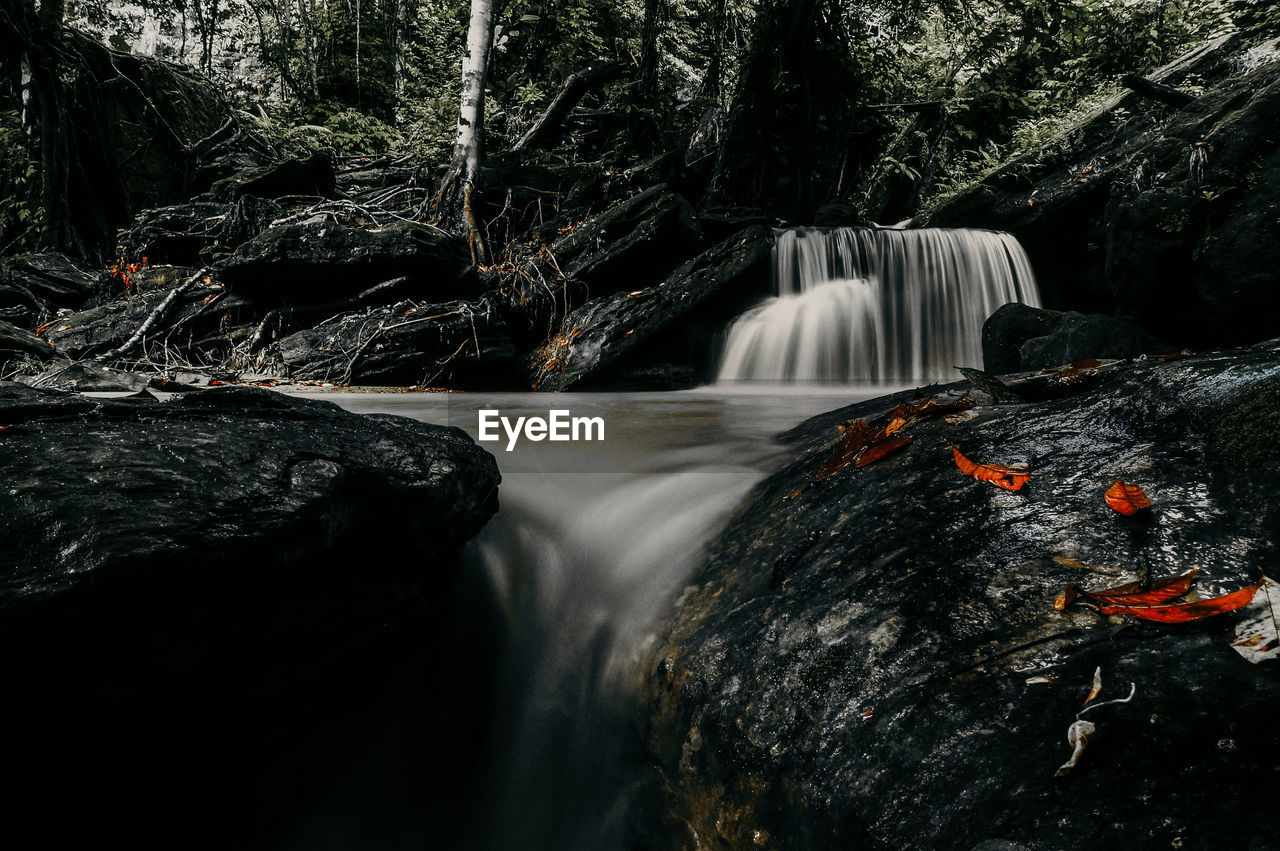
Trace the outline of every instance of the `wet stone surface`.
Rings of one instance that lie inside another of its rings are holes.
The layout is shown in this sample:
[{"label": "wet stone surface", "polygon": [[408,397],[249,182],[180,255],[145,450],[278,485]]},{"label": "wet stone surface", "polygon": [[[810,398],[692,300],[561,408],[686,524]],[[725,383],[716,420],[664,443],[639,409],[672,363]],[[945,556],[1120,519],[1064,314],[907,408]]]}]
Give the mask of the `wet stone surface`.
[{"label": "wet stone surface", "polygon": [[[1260,564],[1273,570],[1280,519],[1280,451],[1270,437],[1280,401],[1280,350],[1274,342],[1253,349],[1107,366],[1076,390],[1039,403],[975,407],[976,417],[954,424],[939,418],[911,427],[912,447],[872,466],[847,469],[791,498],[830,454],[838,421],[860,416],[877,426],[900,397],[876,400],[817,417],[784,436],[797,446],[796,460],[761,486],[718,540],[682,596],[651,657],[649,739],[656,765],[652,791],[665,826],[639,828],[639,842],[650,847],[733,847],[984,848],[995,842],[1030,848],[1221,847],[1273,847],[1280,821],[1273,799],[1280,772],[1280,733],[1270,720],[1280,699],[1280,672],[1274,663],[1251,665],[1229,645],[1236,613],[1188,624],[1154,625],[1077,608],[1055,612],[1053,599],[1069,581],[1094,590],[1133,580],[1144,567],[1154,579],[1200,568],[1194,590],[1206,598],[1253,584]],[[1130,703],[1100,707],[1084,717],[1098,727],[1073,772],[1054,777],[1071,753],[1066,734],[1101,667],[1104,701],[1137,692]],[[950,446],[981,462],[1029,465],[1033,478],[1016,494],[959,474]],[[1148,523],[1133,523],[1107,509],[1102,494],[1118,476],[1142,487],[1155,505]]]}]

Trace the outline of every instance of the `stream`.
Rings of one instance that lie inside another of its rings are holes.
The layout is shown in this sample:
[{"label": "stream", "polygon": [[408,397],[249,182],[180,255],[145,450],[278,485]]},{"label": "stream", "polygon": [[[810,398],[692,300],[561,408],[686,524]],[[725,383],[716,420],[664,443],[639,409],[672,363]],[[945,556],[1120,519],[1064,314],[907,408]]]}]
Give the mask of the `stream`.
[{"label": "stream", "polygon": [[477,437],[478,410],[497,409],[505,416],[546,416],[550,407],[606,421],[604,441],[561,443],[521,441],[509,452],[505,441],[481,443],[497,456],[503,476],[500,511],[468,546],[467,570],[481,572],[498,600],[511,635],[499,682],[490,788],[477,789],[485,816],[472,847],[499,849],[608,849],[620,847],[627,814],[626,791],[641,769],[638,744],[630,740],[628,700],[634,689],[637,664],[657,622],[675,600],[706,545],[750,489],[791,455],[774,436],[812,415],[894,389],[750,386],[728,390],[709,388],[677,393],[541,394],[323,394],[353,412],[397,414],[435,423],[457,425]]}]

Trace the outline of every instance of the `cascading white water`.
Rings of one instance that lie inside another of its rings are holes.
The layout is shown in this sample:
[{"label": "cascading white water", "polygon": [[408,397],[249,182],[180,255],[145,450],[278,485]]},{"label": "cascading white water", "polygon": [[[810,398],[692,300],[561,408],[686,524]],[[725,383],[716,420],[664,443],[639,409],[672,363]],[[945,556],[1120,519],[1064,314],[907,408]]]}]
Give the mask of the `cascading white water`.
[{"label": "cascading white water", "polygon": [[797,228],[776,231],[774,248],[775,296],[735,320],[727,331],[718,366],[717,383],[747,380],[847,384],[870,382],[919,382],[953,376],[955,366],[981,365],[981,329],[986,318],[1006,302],[1018,302],[1039,307],[1039,297],[1030,263],[1014,236],[1004,233],[973,229]]}]

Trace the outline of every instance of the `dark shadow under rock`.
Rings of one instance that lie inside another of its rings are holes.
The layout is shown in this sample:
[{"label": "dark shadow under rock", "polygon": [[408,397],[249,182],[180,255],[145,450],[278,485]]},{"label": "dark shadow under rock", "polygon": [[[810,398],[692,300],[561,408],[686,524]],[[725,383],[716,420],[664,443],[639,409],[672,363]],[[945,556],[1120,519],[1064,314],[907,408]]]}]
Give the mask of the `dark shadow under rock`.
[{"label": "dark shadow under rock", "polygon": [[332,157],[325,153],[315,153],[307,158],[290,158],[274,163],[252,166],[213,183],[210,190],[212,197],[223,202],[233,202],[245,196],[272,198],[291,195],[331,197],[335,188],[335,164]]}]

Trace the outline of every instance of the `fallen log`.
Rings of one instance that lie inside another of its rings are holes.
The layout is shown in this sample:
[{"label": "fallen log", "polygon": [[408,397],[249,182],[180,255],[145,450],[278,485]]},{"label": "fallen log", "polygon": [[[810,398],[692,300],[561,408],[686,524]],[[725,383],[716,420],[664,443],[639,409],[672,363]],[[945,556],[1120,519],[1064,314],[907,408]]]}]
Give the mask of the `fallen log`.
[{"label": "fallen log", "polygon": [[1124,75],[1121,81],[1123,85],[1141,96],[1179,108],[1188,104],[1195,99],[1192,96],[1173,87],[1162,83],[1155,82],[1135,74]]}]

